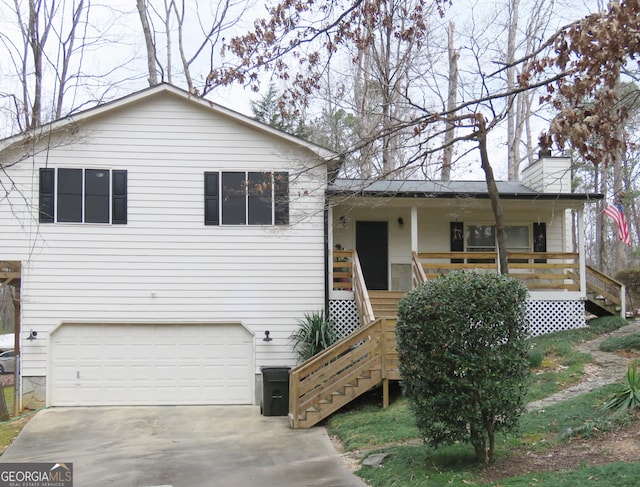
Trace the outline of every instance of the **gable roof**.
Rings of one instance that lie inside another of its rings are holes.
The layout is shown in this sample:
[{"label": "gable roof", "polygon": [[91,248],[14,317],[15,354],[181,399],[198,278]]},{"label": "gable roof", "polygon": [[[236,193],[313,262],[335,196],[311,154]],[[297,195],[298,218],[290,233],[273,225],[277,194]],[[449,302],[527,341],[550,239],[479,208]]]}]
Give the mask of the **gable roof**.
[{"label": "gable roof", "polygon": [[167,83],[163,83],[138,91],[117,99],[65,117],[43,125],[35,129],[8,137],[0,141],[0,152],[8,149],[33,137],[59,131],[80,122],[86,121],[122,107],[143,101],[162,94],[167,94],[182,98],[186,102],[195,104],[222,116],[257,130],[267,133],[276,138],[308,150],[324,160],[337,160],[338,156],[335,152],[282,131],[235,111]]},{"label": "gable roof", "polygon": [[[347,195],[373,197],[429,198],[446,198],[469,197],[482,199],[489,198],[486,181],[446,181],[424,180],[376,180],[354,179],[337,179],[329,185],[327,191],[329,195]],[[534,190],[517,181],[499,181],[497,184],[501,199],[541,200],[572,200],[577,201],[600,200],[605,196],[598,193],[542,193]]]}]

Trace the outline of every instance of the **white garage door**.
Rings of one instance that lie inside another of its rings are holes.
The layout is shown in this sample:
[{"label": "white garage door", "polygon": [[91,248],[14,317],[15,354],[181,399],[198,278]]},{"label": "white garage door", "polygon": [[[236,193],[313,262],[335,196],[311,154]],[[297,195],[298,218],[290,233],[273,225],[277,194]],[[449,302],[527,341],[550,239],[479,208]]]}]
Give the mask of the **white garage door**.
[{"label": "white garage door", "polygon": [[50,403],[54,406],[127,405],[248,404],[253,403],[253,339],[251,334],[239,324],[172,324],[162,325],[124,324],[63,324],[53,332],[50,338]]}]

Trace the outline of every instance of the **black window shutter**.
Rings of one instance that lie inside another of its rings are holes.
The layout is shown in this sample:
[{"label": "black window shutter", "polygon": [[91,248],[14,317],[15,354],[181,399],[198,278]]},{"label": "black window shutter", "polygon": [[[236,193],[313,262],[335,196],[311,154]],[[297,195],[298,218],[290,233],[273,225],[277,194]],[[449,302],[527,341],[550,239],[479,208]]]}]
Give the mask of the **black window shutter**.
[{"label": "black window shutter", "polygon": [[205,225],[219,225],[219,172],[205,172],[204,190],[205,196]]},{"label": "black window shutter", "polygon": [[39,223],[53,223],[54,221],[55,184],[55,170],[52,168],[41,168],[39,172]]},{"label": "black window shutter", "polygon": [[128,198],[127,175],[127,170],[112,170],[112,224],[127,224],[128,214]]},{"label": "black window shutter", "polygon": [[[450,252],[460,252],[464,251],[464,222],[450,222]],[[451,259],[451,263],[464,263],[464,259]]]},{"label": "black window shutter", "polygon": [[[546,223],[537,223],[533,222],[533,252],[547,252],[546,237]],[[534,259],[534,263],[545,263],[548,261],[545,259]]]},{"label": "black window shutter", "polygon": [[275,220],[275,225],[289,225],[289,174],[286,172],[275,172],[274,177]]}]

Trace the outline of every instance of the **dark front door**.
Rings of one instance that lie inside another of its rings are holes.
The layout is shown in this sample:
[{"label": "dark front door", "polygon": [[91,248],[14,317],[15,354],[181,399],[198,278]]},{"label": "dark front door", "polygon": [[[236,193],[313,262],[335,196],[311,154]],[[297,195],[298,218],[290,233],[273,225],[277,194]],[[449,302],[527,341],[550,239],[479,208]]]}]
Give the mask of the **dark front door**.
[{"label": "dark front door", "polygon": [[367,288],[371,290],[388,290],[388,222],[368,222],[356,221],[356,248]]}]

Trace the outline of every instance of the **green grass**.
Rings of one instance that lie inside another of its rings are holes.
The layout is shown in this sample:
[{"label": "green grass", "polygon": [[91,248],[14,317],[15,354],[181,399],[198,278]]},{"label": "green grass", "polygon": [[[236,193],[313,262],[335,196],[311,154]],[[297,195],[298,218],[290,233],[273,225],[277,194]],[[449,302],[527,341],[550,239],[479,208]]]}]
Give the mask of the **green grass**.
[{"label": "green grass", "polygon": [[616,336],[605,339],[600,345],[600,350],[606,352],[612,352],[624,350],[640,350],[640,332],[625,336]]},{"label": "green grass", "polygon": [[[0,453],[5,450],[20,432],[29,419],[29,417],[20,417],[18,418],[13,418],[8,421],[0,423]],[[13,402],[14,386],[6,386],[4,389],[4,394],[6,403],[10,416],[13,416]]]},{"label": "green grass", "polygon": [[546,472],[526,475],[514,478],[502,480],[497,483],[474,485],[484,485],[510,487],[566,487],[587,486],[610,487],[637,487],[640,476],[640,463],[614,463],[606,465],[593,467],[584,467],[569,471],[555,472]]},{"label": "green grass", "polygon": [[583,374],[584,366],[592,360],[591,355],[577,352],[573,349],[575,345],[603,334],[617,329],[627,324],[625,320],[619,317],[604,317],[589,321],[589,326],[579,329],[561,331],[540,336],[531,339],[531,349],[544,355],[540,368],[533,369],[534,376],[527,395],[527,401],[534,401],[550,395],[578,382]]},{"label": "green grass", "polygon": [[[440,448],[436,450],[422,443],[406,399],[398,396],[386,410],[378,406],[379,399],[369,396],[354,402],[347,411],[336,413],[327,422],[329,433],[340,438],[346,451],[358,450],[370,452],[385,452],[390,454],[382,468],[363,467],[357,473],[373,487],[451,486],[486,485],[509,487],[514,486],[559,486],[590,485],[618,487],[636,485],[640,470],[640,463],[629,463],[586,468],[578,464],[573,471],[541,473],[503,480],[495,484],[481,482],[483,467],[476,463],[473,447],[466,444],[457,444]],[[556,446],[576,437],[587,438],[627,425],[631,420],[628,416],[611,413],[600,408],[616,389],[616,385],[610,385],[538,411],[523,415],[518,431],[497,436],[497,456],[505,461],[515,452],[524,450],[543,451],[551,446]],[[552,375],[548,372],[541,372],[533,377],[532,389],[542,395],[546,389],[558,390],[574,379],[579,380],[584,364],[591,360],[588,355],[574,352],[573,345],[606,332],[611,331],[625,324],[624,320],[615,318],[594,320],[588,328],[561,332],[531,340],[534,347],[562,366],[563,370]]]}]

